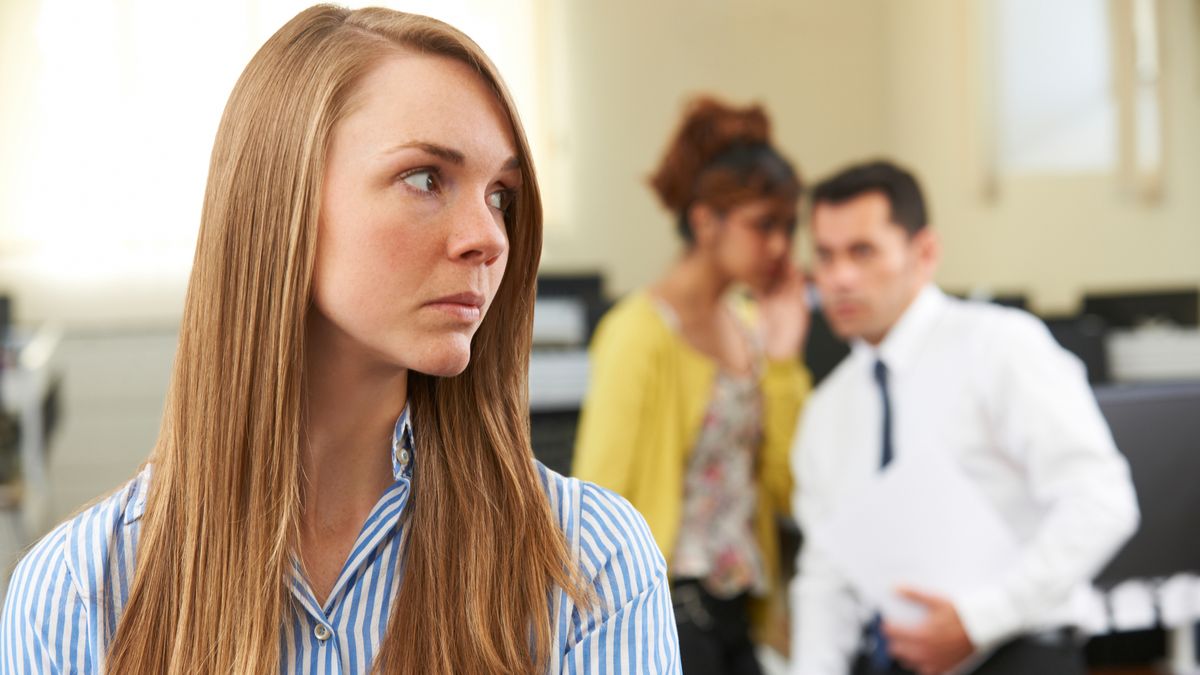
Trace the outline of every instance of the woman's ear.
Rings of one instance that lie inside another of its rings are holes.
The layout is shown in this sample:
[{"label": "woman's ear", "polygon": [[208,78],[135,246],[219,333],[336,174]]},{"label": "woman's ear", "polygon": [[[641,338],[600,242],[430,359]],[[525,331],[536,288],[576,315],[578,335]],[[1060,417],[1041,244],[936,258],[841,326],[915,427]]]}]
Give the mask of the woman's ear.
[{"label": "woman's ear", "polygon": [[720,214],[707,204],[697,203],[688,208],[688,221],[695,244],[703,249],[710,246],[716,238],[721,222]]}]

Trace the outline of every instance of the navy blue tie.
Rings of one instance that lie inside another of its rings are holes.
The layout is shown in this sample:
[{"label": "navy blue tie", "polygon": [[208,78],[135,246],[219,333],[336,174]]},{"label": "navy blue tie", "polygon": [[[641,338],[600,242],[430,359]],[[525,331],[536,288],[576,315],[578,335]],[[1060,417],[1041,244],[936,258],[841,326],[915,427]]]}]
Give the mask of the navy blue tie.
[{"label": "navy blue tie", "polygon": [[888,388],[888,368],[882,361],[876,360],[874,368],[874,376],[879,387],[882,405],[882,437],[880,467],[885,469],[894,457],[892,438],[892,419],[890,398]]},{"label": "navy blue tie", "polygon": [[[874,367],[874,377],[879,388],[882,406],[882,437],[880,461],[880,469],[886,468],[894,456],[892,440],[891,407],[888,389],[888,371],[886,365],[880,360],[876,360]],[[882,631],[882,616],[876,613],[868,627],[868,640],[867,649],[873,669],[878,673],[888,673],[893,661],[889,652],[886,638]]]}]

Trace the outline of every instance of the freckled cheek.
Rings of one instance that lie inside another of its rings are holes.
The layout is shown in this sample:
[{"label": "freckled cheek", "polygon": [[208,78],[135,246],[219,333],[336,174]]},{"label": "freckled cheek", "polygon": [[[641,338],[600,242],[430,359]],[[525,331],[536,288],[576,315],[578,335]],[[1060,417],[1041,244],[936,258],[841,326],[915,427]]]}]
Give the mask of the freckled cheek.
[{"label": "freckled cheek", "polygon": [[508,254],[506,251],[488,270],[487,277],[489,288],[488,287],[489,305],[496,295],[500,287],[504,282],[508,261]]},{"label": "freckled cheek", "polygon": [[384,274],[389,274],[405,268],[406,263],[410,268],[413,264],[413,246],[407,246],[405,242],[394,237],[380,237],[371,243],[369,251],[364,252],[364,260],[370,260],[377,272]]},{"label": "freckled cheek", "polygon": [[425,267],[435,259],[445,254],[431,234],[433,228],[425,226],[415,226],[409,218],[394,217],[389,219],[376,222],[364,229],[358,242],[362,264],[389,271]]},{"label": "freckled cheek", "polygon": [[420,290],[420,282],[427,268],[419,259],[417,248],[398,228],[372,224],[350,235],[343,243],[337,263],[346,299],[354,302],[366,316],[384,320],[407,305],[400,300],[415,298]]}]

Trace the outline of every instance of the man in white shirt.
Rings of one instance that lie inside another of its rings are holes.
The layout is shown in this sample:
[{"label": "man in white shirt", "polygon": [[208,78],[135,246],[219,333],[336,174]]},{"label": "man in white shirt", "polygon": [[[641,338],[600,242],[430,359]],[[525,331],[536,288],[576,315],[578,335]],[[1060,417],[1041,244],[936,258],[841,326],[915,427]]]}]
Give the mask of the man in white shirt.
[{"label": "man in white shirt", "polygon": [[1005,573],[957,597],[943,597],[919,588],[897,589],[896,593],[926,610],[921,622],[903,623],[883,617],[851,588],[845,571],[818,545],[804,546],[792,590],[794,618],[793,675],[819,675],[969,672],[981,674],[1068,675],[1084,673],[1081,650],[1073,634],[1072,600],[1136,529],[1139,513],[1128,470],[1100,413],[1080,362],[1058,346],[1041,322],[1026,312],[947,297],[931,282],[941,254],[937,237],[928,226],[921,190],[909,172],[885,161],[850,167],[814,188],[812,232],[816,250],[815,275],[825,316],[836,333],[853,343],[852,351],[808,401],[792,457],[796,479],[795,508],[802,530],[811,531],[828,522],[848,493],[909,453],[939,453],[963,471],[1019,542],[1020,551]]}]

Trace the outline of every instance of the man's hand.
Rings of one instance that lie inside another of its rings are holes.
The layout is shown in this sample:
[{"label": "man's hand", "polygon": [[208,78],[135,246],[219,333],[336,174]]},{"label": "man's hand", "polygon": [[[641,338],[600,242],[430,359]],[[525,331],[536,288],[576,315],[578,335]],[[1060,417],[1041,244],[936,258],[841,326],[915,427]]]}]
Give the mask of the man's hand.
[{"label": "man's hand", "polygon": [[948,671],[968,658],[975,650],[954,607],[947,599],[910,589],[898,589],[900,596],[925,607],[927,614],[925,619],[917,625],[903,626],[884,621],[883,629],[891,655],[904,666],[923,675],[937,675]]}]

